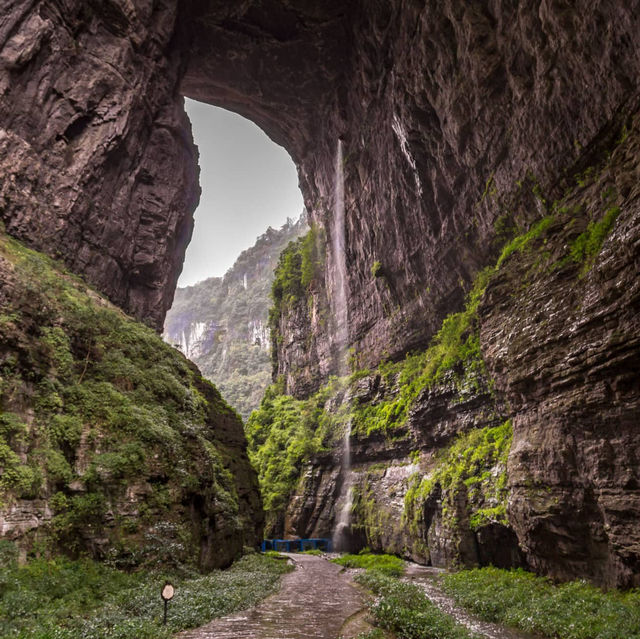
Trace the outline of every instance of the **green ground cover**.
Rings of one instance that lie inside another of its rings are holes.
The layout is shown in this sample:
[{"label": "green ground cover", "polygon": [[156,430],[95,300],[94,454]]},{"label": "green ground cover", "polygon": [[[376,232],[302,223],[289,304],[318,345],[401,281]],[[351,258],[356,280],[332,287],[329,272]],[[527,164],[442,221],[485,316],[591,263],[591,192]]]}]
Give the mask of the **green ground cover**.
[{"label": "green ground cover", "polygon": [[[249,526],[241,518],[230,452],[218,438],[214,426],[221,421],[241,423],[213,385],[201,377],[197,369],[150,328],[128,317],[55,261],[28,248],[0,231],[0,266],[3,276],[0,314],[0,508],[21,499],[48,499],[54,515],[51,524],[38,530],[36,542],[52,552],[81,553],[90,548],[87,537],[110,537],[110,550],[128,567],[147,561],[194,561],[198,553],[192,527],[181,511],[192,495],[213,494],[240,539]],[[116,505],[124,502],[127,488],[152,476],[148,493],[135,515],[120,513]],[[148,537],[156,525],[165,526],[162,551]],[[113,527],[105,527],[105,515],[111,510],[114,516]]]},{"label": "green ground cover", "polygon": [[[246,555],[229,569],[204,575],[194,572],[153,571],[143,570],[128,573],[88,559],[72,560],[60,557],[52,560],[34,559],[23,566],[17,566],[15,548],[8,542],[0,542],[0,635],[4,639],[168,639],[177,631],[200,626],[214,618],[250,607],[277,590],[281,574],[292,570],[286,562],[255,554]],[[169,606],[168,625],[162,626],[163,607],[159,592],[166,579],[176,586],[176,594]]]},{"label": "green ground cover", "polygon": [[374,554],[367,552],[362,552],[358,554],[346,554],[340,557],[330,560],[334,563],[349,568],[361,568],[369,570],[375,570],[385,575],[398,577],[404,574],[405,566],[405,562],[401,559],[393,555],[383,554]]},{"label": "green ground cover", "polygon": [[370,611],[377,625],[396,634],[399,639],[471,639],[475,636],[445,613],[439,610],[426,596],[418,586],[406,583],[375,570],[371,570],[356,576],[356,581],[372,592],[377,597],[370,605]]},{"label": "green ground cover", "polygon": [[479,569],[468,570],[445,576],[443,582],[445,590],[454,597],[457,603],[485,620],[503,624],[557,639],[640,639],[640,591],[632,591],[624,593],[614,590],[607,592],[581,581],[555,585],[546,579],[521,570],[507,571],[491,567]]}]

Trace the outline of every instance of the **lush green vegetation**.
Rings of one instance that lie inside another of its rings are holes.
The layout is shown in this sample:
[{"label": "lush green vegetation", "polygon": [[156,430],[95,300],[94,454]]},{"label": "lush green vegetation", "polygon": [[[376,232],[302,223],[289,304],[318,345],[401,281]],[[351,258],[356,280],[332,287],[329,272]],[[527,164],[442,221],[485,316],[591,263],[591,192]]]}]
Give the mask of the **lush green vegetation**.
[{"label": "lush green vegetation", "polygon": [[323,409],[327,400],[338,392],[342,385],[340,381],[334,378],[315,395],[306,400],[299,400],[283,394],[282,382],[277,383],[267,389],[260,407],[252,413],[245,428],[249,447],[249,456],[258,473],[264,506],[267,516],[266,535],[270,534],[271,528],[280,512],[284,509],[299,479],[301,468],[312,456],[328,449],[336,436],[342,413],[332,414]]},{"label": "lush green vegetation", "polygon": [[[0,542],[0,625],[3,639],[101,639],[108,637],[116,639],[167,639],[180,630],[199,626],[217,617],[250,607],[277,589],[280,576],[291,569],[285,562],[254,554],[246,556],[225,571],[215,571],[205,576],[192,572],[164,570],[152,571],[144,570],[128,573],[88,559],[74,561],[64,558],[50,560],[34,559],[23,566],[17,566],[15,550],[9,542]],[[166,579],[176,587],[176,595],[169,605],[168,625],[162,626],[163,605],[159,593]]]},{"label": "lush green vegetation", "polygon": [[416,530],[421,516],[423,504],[437,484],[443,490],[443,505],[442,512],[445,519],[455,517],[455,505],[459,489],[466,488],[470,510],[470,525],[473,530],[489,522],[506,523],[507,478],[506,469],[507,458],[511,445],[513,433],[511,421],[508,420],[499,426],[473,430],[462,434],[448,447],[439,452],[435,466],[429,474],[423,475],[419,473],[415,475],[405,497],[405,515],[412,529]]},{"label": "lush green vegetation", "polygon": [[404,574],[405,566],[405,562],[401,559],[393,555],[383,554],[375,554],[365,551],[358,554],[346,554],[330,561],[347,568],[357,568],[377,571],[388,576],[393,576],[398,577]]},{"label": "lush green vegetation", "polygon": [[[47,529],[40,529],[32,541],[46,548],[63,547],[68,553],[81,553],[91,537],[109,537],[112,556],[131,565],[147,559],[180,561],[195,557],[191,528],[180,510],[191,494],[210,495],[226,514],[228,524],[241,539],[244,522],[240,518],[235,480],[228,469],[231,457],[211,427],[222,417],[236,419],[213,385],[203,380],[193,366],[160,339],[153,330],[129,318],[51,260],[4,236],[0,236],[0,268],[5,279],[0,324],[0,464],[3,469],[0,481],[0,505],[22,498],[47,498],[55,516]],[[133,510],[127,511],[125,495],[131,485],[146,493]],[[158,536],[155,526],[164,526],[164,533]]]},{"label": "lush green vegetation", "polygon": [[377,625],[393,632],[403,639],[469,639],[473,636],[462,626],[458,624],[448,615],[440,610],[430,601],[419,587],[385,575],[377,571],[373,570],[356,576],[356,581],[373,592],[377,598],[369,607]]},{"label": "lush green vegetation", "polygon": [[545,636],[562,639],[640,639],[640,591],[622,593],[617,591],[603,592],[595,587],[579,581],[554,586],[549,580],[521,570],[507,571],[492,568],[484,568],[451,574],[444,577],[444,588],[455,598],[458,603],[483,619],[501,623]]},{"label": "lush green vegetation", "polygon": [[358,634],[357,639],[385,639],[388,635],[378,628],[365,632]]},{"label": "lush green vegetation", "polygon": [[[267,534],[288,501],[299,480],[302,467],[313,456],[326,451],[340,438],[348,421],[352,419],[352,433],[356,436],[365,436],[377,431],[388,433],[399,430],[405,425],[410,408],[423,390],[440,381],[447,375],[452,375],[462,393],[474,389],[484,374],[476,325],[477,309],[490,275],[490,269],[479,274],[467,298],[465,309],[448,317],[427,351],[409,355],[400,363],[382,363],[376,372],[382,376],[386,391],[376,404],[363,403],[355,399],[348,403],[338,401],[346,386],[353,385],[370,371],[356,371],[349,378],[332,380],[310,399],[300,400],[281,394],[284,387],[278,383],[267,390],[260,408],[251,415],[246,427],[250,457],[259,475],[267,520]],[[324,409],[329,399],[333,401],[331,411]]]},{"label": "lush green vegetation", "polygon": [[270,228],[258,238],[254,246],[243,252],[223,278],[210,278],[193,286],[177,289],[172,307],[165,321],[164,338],[167,342],[179,344],[185,340],[199,323],[207,327],[199,349],[190,353],[190,358],[198,365],[203,375],[216,385],[227,402],[236,409],[245,421],[254,409],[258,407],[266,388],[271,382],[270,342],[268,332],[268,311],[271,305],[271,290],[279,255],[289,242],[307,231],[306,218],[296,221],[290,220],[278,230]]},{"label": "lush green vegetation", "polygon": [[496,264],[496,269],[500,267],[505,260],[510,256],[515,253],[521,252],[530,245],[532,241],[538,239],[551,225],[555,220],[555,215],[548,215],[531,227],[527,232],[517,235],[505,245],[500,255]]},{"label": "lush green vegetation", "polygon": [[290,242],[280,255],[274,276],[271,292],[273,304],[269,314],[269,325],[272,332],[277,335],[280,316],[301,300],[308,298],[311,284],[319,277],[324,265],[325,256],[324,249],[325,241],[324,232],[320,227],[312,226],[308,233],[294,241]]}]

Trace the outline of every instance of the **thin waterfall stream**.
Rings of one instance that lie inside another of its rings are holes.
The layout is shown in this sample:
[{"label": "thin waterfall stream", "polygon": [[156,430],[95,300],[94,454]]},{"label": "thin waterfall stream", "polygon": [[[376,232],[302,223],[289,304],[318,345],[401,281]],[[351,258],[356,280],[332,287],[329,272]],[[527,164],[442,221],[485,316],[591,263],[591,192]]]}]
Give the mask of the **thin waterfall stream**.
[{"label": "thin waterfall stream", "polygon": [[[332,297],[334,316],[336,320],[336,342],[338,362],[338,375],[342,377],[347,374],[346,357],[348,339],[347,284],[346,264],[344,172],[343,142],[338,138],[335,169],[334,200],[334,213],[331,231],[334,264],[335,286]],[[341,493],[337,503],[339,508],[334,529],[332,542],[335,550],[346,550],[348,546],[351,511],[353,501],[350,440],[351,434],[351,422],[349,422],[344,436],[341,473],[342,479]]]}]

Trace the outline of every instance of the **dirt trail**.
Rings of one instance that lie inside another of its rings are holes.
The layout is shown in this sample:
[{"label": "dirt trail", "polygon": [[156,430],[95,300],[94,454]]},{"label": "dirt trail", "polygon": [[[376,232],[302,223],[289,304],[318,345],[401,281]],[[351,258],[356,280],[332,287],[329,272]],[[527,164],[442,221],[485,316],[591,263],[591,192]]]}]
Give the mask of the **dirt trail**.
[{"label": "dirt trail", "polygon": [[246,611],[218,619],[200,628],[180,633],[176,638],[185,639],[336,639],[340,634],[344,623],[365,608],[364,596],[350,581],[348,576],[341,573],[340,567],[316,556],[296,554],[288,556],[295,562],[296,570],[284,576],[280,591],[269,597],[256,607]]}]

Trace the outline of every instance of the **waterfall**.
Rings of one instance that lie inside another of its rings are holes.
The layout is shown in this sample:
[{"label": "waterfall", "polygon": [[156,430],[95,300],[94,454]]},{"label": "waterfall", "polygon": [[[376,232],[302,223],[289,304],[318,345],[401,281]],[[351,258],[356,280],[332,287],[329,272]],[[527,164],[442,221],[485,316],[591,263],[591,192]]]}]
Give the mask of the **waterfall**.
[{"label": "waterfall", "polygon": [[333,222],[331,230],[334,266],[334,285],[332,297],[333,309],[336,326],[335,340],[338,356],[338,375],[342,376],[347,373],[346,364],[346,356],[348,337],[347,299],[346,286],[347,282],[346,265],[345,236],[344,168],[343,163],[343,150],[342,141],[338,139],[335,170],[334,199],[334,211]]},{"label": "waterfall", "polygon": [[[336,326],[335,340],[338,360],[338,376],[347,375],[346,357],[348,340],[347,285],[345,239],[344,163],[342,142],[339,138],[337,147],[335,171],[333,224],[331,229],[334,267],[334,285],[332,298],[333,310]],[[335,550],[348,550],[351,509],[353,501],[350,440],[351,432],[351,422],[349,421],[344,437],[341,474],[342,480],[341,492],[336,507],[340,504],[332,541]]]},{"label": "waterfall", "polygon": [[337,551],[347,551],[351,549],[349,547],[351,510],[353,502],[353,481],[351,469],[351,452],[350,448],[351,422],[350,420],[343,441],[343,450],[341,474],[342,476],[342,483],[340,496],[335,508],[341,503],[338,514],[332,537],[333,549]]}]

